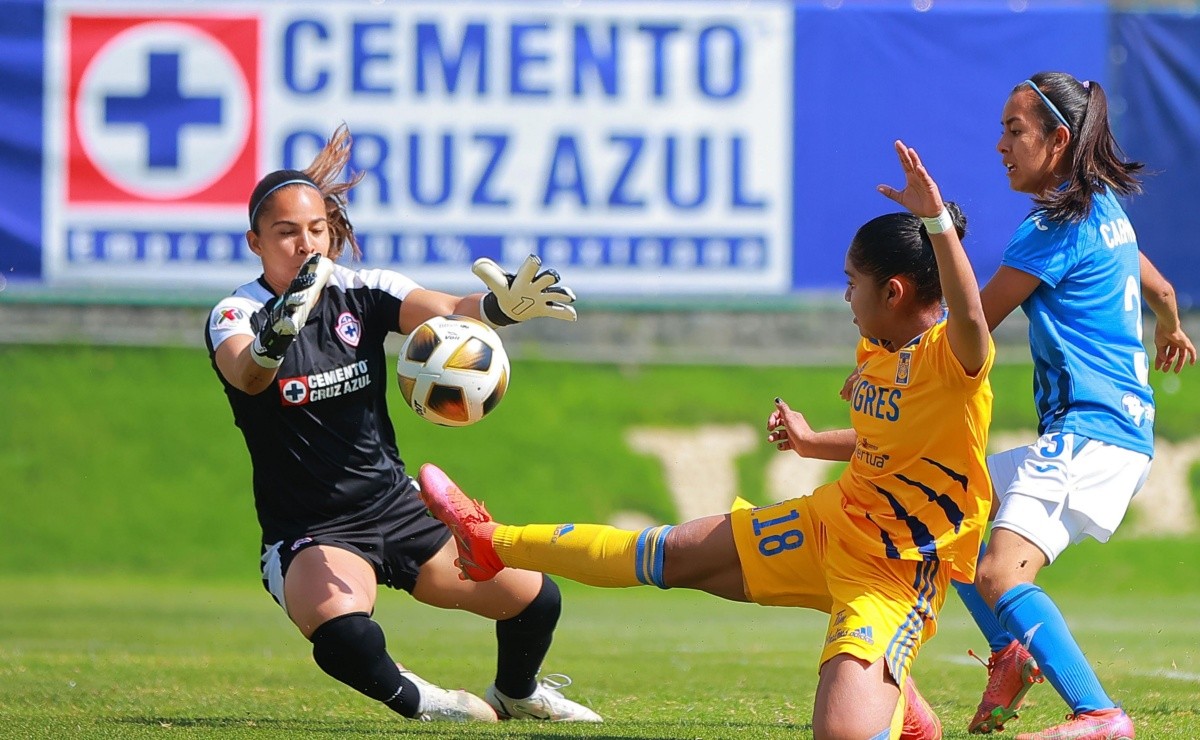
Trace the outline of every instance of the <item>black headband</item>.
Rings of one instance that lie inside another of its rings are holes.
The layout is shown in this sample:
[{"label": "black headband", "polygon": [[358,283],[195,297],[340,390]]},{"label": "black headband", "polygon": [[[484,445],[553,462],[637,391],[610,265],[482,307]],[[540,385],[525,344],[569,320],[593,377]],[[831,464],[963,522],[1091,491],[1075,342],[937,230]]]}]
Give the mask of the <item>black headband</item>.
[{"label": "black headband", "polygon": [[286,169],[272,172],[261,179],[252,192],[249,203],[249,220],[251,229],[255,228],[255,220],[259,209],[265,200],[278,189],[291,184],[306,184],[320,191],[319,186],[307,175],[303,171]]}]

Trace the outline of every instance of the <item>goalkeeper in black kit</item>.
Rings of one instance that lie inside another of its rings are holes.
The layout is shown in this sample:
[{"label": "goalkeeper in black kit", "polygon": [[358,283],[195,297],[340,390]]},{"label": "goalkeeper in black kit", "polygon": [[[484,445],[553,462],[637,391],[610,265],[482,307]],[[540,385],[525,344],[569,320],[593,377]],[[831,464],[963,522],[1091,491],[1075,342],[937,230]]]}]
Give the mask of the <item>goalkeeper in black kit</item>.
[{"label": "goalkeeper in black kit", "polygon": [[[427,515],[398,450],[384,395],[393,375],[383,347],[388,332],[408,333],[431,316],[461,314],[500,327],[533,318],[576,319],[573,293],[533,255],[512,275],[485,258],[473,267],[490,291],[460,296],[424,289],[402,274],[386,270],[352,270],[335,264],[347,245],[359,257],[344,195],[358,180],[340,181],[350,153],[350,133],[341,126],[306,170],[278,170],[262,178],[250,196],[248,246],[262,261],[262,274],[218,303],[209,316],[205,343],[251,457],[256,512],[262,530],[261,573],[265,587],[312,646],[314,661],[326,673],[409,719],[453,721],[495,721],[499,719],[600,722],[602,717],[559,692],[570,680],[556,674],[537,679],[561,611],[560,589],[543,574],[516,570],[485,584],[459,580],[450,530]],[[495,621],[497,651],[495,681],[481,696],[437,686],[397,663],[388,651],[383,630],[372,617],[380,584],[410,592],[416,600],[436,607],[462,609]]]}]

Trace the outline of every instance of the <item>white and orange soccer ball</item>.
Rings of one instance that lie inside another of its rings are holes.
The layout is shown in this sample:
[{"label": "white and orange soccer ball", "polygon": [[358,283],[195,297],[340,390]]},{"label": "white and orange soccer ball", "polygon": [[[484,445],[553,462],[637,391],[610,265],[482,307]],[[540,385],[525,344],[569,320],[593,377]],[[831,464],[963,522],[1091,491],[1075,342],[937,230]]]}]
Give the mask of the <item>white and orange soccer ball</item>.
[{"label": "white and orange soccer ball", "polygon": [[478,422],[496,408],[507,389],[510,376],[510,362],[499,336],[494,330],[478,320],[463,316],[452,315],[432,318],[416,328],[403,343],[397,365],[398,382],[405,401],[419,416],[439,425],[458,427]]}]

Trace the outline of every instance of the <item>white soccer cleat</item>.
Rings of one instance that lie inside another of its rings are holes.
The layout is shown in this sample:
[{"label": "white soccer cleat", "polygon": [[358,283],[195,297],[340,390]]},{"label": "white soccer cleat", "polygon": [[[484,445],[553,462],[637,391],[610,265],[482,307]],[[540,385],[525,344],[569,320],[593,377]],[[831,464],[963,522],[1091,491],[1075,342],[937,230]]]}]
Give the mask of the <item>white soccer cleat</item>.
[{"label": "white soccer cleat", "polygon": [[470,722],[496,722],[500,719],[490,704],[479,697],[464,690],[446,690],[429,682],[409,671],[402,671],[404,675],[419,688],[419,705],[418,712],[414,719],[425,721]]},{"label": "white soccer cleat", "polygon": [[485,694],[486,701],[502,720],[521,719],[560,722],[603,722],[602,718],[592,710],[563,696],[559,690],[571,685],[571,678],[561,674],[552,674],[543,678],[531,696],[523,699],[513,699],[498,691],[494,684],[488,688]]}]

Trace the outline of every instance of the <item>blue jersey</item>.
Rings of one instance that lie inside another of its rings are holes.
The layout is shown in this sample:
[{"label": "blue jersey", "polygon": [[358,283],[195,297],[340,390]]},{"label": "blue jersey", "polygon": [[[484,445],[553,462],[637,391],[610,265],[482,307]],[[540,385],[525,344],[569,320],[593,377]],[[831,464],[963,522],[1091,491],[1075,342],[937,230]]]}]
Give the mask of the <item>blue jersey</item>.
[{"label": "blue jersey", "polygon": [[1142,342],[1139,251],[1134,230],[1112,191],[1095,196],[1089,217],[1078,223],[1058,223],[1035,211],[1016,230],[1003,255],[1002,264],[1037,277],[1042,282],[1020,306],[1029,320],[1029,335],[1034,367],[1034,393],[1039,419],[1039,433],[1056,432],[1073,433],[1152,456],[1154,409],[1147,354]]}]

